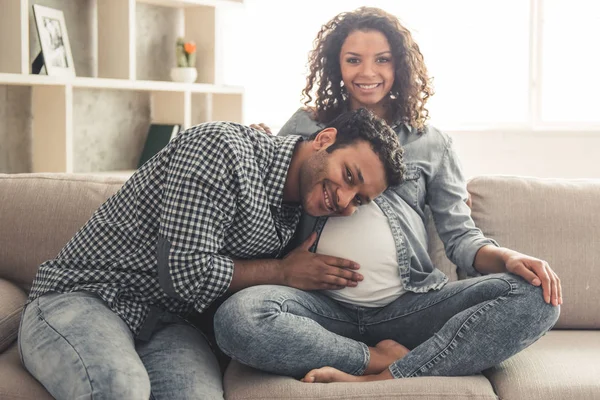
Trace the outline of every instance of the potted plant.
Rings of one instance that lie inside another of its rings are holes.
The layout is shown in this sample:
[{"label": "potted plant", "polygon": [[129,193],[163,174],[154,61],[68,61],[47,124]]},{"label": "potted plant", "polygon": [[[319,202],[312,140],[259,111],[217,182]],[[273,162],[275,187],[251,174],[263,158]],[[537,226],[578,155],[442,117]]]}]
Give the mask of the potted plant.
[{"label": "potted plant", "polygon": [[176,57],[177,67],[171,69],[170,77],[173,81],[178,82],[193,83],[197,78],[197,71],[195,67],[196,59],[196,44],[192,41],[186,41],[181,37],[177,39],[176,46]]}]

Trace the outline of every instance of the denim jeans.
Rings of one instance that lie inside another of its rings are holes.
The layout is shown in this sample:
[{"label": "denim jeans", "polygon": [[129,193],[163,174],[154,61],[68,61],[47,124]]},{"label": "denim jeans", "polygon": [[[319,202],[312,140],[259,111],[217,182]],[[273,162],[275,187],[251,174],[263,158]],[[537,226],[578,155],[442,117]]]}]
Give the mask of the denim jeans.
[{"label": "denim jeans", "polygon": [[362,375],[369,362],[368,346],[373,346],[385,339],[393,339],[411,350],[406,356],[390,365],[389,370],[395,378],[422,376],[453,376],[474,374],[500,363],[535,342],[554,325],[559,315],[559,308],[544,302],[541,288],[533,286],[519,277],[508,273],[488,275],[449,283],[439,290],[422,293],[407,293],[383,308],[368,308],[339,303],[318,292],[308,292],[284,286],[256,286],[242,290],[230,298],[220,307],[215,316],[215,332],[218,345],[226,354],[240,362],[265,371],[299,378],[315,367],[330,366],[354,375]]},{"label": "denim jeans", "polygon": [[64,294],[52,293],[44,295],[30,303],[24,312],[19,333],[19,346],[22,362],[27,369],[56,399],[223,399],[223,393],[221,372],[209,345],[200,331],[188,325],[184,321],[161,323],[148,342],[136,341],[129,328],[118,315],[111,311],[100,298],[84,291]]}]

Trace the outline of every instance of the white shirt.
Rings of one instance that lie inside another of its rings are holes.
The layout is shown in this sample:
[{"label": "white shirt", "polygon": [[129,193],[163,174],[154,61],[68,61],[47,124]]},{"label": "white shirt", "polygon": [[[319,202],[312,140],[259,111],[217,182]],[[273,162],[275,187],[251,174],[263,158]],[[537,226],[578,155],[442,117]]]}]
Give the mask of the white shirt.
[{"label": "white shirt", "polygon": [[367,205],[359,207],[351,217],[333,217],[328,219],[321,234],[316,251],[317,253],[340,257],[357,262],[360,266],[358,272],[364,276],[364,280],[359,282],[356,287],[348,287],[338,290],[327,290],[323,292],[330,297],[339,301],[366,307],[383,307],[401,296],[405,291],[400,277],[395,244],[387,218],[374,201]]}]

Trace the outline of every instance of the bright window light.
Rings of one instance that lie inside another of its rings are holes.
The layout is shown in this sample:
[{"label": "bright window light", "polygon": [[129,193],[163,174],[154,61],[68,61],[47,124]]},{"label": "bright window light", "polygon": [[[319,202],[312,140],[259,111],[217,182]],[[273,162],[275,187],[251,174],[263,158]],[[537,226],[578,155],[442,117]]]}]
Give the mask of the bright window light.
[{"label": "bright window light", "polygon": [[600,114],[598,97],[600,92],[600,54],[598,41],[600,37],[600,2],[592,0],[545,0],[543,4],[543,47],[542,102],[542,122],[600,123]]},{"label": "bright window light", "polygon": [[[223,71],[224,83],[245,86],[245,123],[264,122],[277,131],[301,104],[301,94],[308,72],[306,64],[314,39],[322,24],[340,12],[353,10],[363,5],[379,7],[397,16],[412,32],[424,55],[436,93],[428,103],[432,124],[444,129],[497,128],[507,129],[531,126],[535,113],[540,112],[543,121],[600,121],[595,98],[600,89],[600,54],[590,42],[600,37],[600,2],[589,0],[451,0],[382,0],[378,1],[330,0],[246,0],[233,14],[229,13],[224,25],[224,39]],[[542,89],[530,84],[531,2],[540,2],[543,15],[535,16],[540,22],[543,16],[543,51],[535,53],[542,54]],[[530,109],[530,92],[541,106],[541,110]]]}]

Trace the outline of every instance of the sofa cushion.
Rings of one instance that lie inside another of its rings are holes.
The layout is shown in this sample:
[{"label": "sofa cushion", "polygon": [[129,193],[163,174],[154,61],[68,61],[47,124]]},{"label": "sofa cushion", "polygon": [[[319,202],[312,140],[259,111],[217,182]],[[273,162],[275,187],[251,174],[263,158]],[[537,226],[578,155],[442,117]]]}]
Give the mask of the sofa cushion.
[{"label": "sofa cushion", "polygon": [[226,371],[224,376],[225,396],[227,400],[300,399],[304,400],[317,399],[385,399],[452,400],[462,400],[497,399],[492,387],[487,379],[481,375],[462,377],[423,377],[363,383],[354,383],[306,384],[292,378],[265,373],[232,361]]},{"label": "sofa cushion", "polygon": [[22,309],[27,297],[23,290],[6,280],[0,278],[0,353],[6,349],[12,343],[16,340]]},{"label": "sofa cushion", "polygon": [[571,328],[575,329],[600,328],[600,307],[598,303],[598,292],[600,285],[600,180],[572,180],[496,176],[474,178],[467,184],[472,197],[472,215],[475,222],[485,235],[498,241],[500,245],[546,260],[561,279],[563,290],[563,304],[556,328]]},{"label": "sofa cushion", "polygon": [[600,335],[600,331],[575,331],[555,330],[550,332],[528,348],[492,369],[485,371],[485,375],[490,379],[499,397],[504,400],[519,400],[523,399],[534,400],[590,400],[600,398]]},{"label": "sofa cushion", "polygon": [[0,224],[0,277],[16,283],[28,291],[39,265],[46,260],[54,258],[63,247],[101,204],[119,189],[124,182],[124,177],[99,176],[72,174],[0,174],[0,201],[1,207]]},{"label": "sofa cushion", "polygon": [[0,354],[0,399],[7,400],[21,400],[25,399],[46,400],[52,400],[52,397],[39,382],[24,369],[20,360],[16,343],[5,352]]}]

